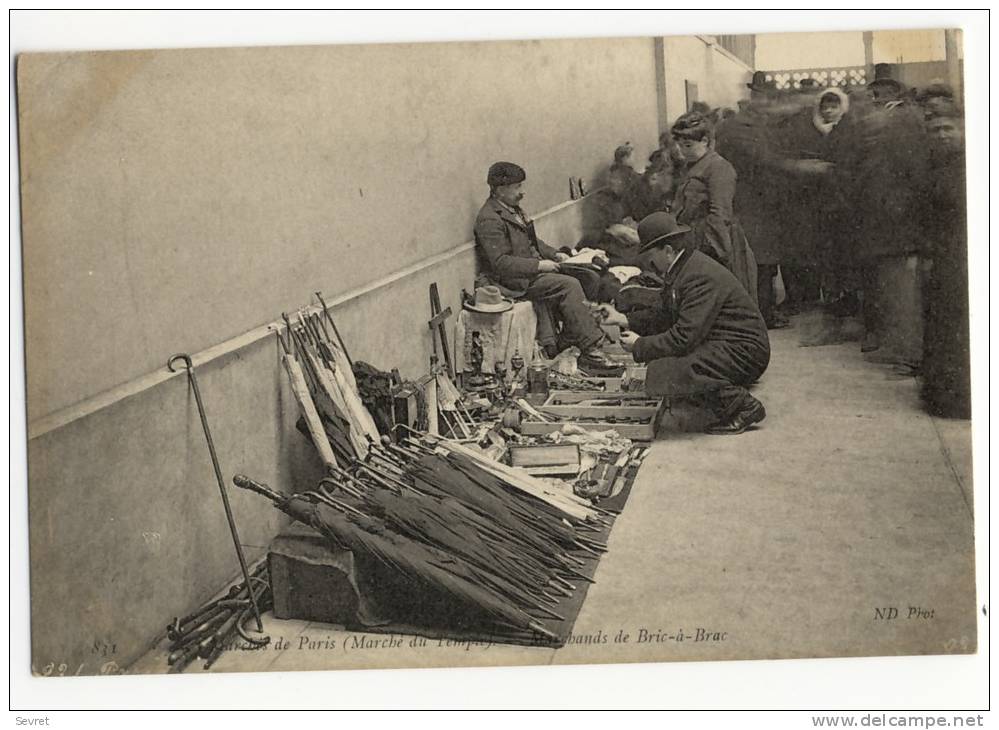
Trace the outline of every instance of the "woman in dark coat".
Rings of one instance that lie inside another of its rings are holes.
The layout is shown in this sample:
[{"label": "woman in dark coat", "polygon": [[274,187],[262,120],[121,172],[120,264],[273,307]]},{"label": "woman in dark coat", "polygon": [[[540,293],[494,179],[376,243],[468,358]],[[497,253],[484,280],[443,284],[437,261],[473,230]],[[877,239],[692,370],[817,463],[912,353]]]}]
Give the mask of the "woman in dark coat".
[{"label": "woman in dark coat", "polygon": [[693,230],[697,249],[713,258],[730,270],[750,295],[757,302],[757,264],[745,234],[734,215],[733,208],[737,175],[731,164],[710,148],[711,124],[708,118],[698,112],[691,112],[682,116],[674,123],[671,132],[685,159],[687,166],[678,186],[672,209],[679,223],[689,226]]},{"label": "woman in dark coat", "polygon": [[[815,97],[815,104],[779,121],[775,126],[773,138],[778,152],[776,170],[784,177],[780,201],[770,212],[784,227],[787,246],[784,270],[789,299],[796,305],[818,298],[818,286],[828,295],[839,295],[859,288],[859,273],[856,269],[859,252],[857,247],[862,237],[851,197],[856,194],[856,179],[861,147],[849,96],[840,88],[830,87]],[[845,298],[842,306],[850,307]]]}]

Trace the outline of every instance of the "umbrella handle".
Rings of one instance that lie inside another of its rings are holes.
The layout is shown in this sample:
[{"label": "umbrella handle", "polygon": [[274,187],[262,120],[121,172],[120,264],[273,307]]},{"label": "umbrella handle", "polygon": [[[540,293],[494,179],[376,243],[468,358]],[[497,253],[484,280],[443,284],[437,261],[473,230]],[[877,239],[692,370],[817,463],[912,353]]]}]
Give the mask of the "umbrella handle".
[{"label": "umbrella handle", "polygon": [[283,504],[287,501],[286,497],[270,488],[267,484],[260,483],[244,475],[238,474],[232,478],[234,485],[242,489],[254,492],[267,498],[277,505]]}]

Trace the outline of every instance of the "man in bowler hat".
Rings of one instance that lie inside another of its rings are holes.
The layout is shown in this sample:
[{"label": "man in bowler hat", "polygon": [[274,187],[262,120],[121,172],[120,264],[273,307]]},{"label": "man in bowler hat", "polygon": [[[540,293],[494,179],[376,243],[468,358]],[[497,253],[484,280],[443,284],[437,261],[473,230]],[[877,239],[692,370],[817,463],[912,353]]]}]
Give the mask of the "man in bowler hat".
[{"label": "man in bowler hat", "polygon": [[477,216],[474,231],[476,246],[485,275],[513,296],[522,296],[533,302],[539,313],[539,338],[547,356],[554,357],[560,350],[551,327],[542,327],[546,314],[562,324],[561,344],[566,347],[574,345],[582,352],[577,365],[589,373],[612,373],[621,371],[621,367],[608,358],[599,348],[604,340],[603,331],[590,313],[581,284],[576,278],[559,272],[559,264],[568,256],[555,250],[537,237],[533,223],[520,208],[526,174],[523,168],[511,162],[498,162],[489,167],[487,178],[490,194]]},{"label": "man in bowler hat", "polygon": [[642,336],[630,331],[621,333],[621,344],[640,363],[649,363],[645,386],[650,395],[679,396],[702,396],[717,418],[706,430],[709,434],[726,435],[742,433],[766,417],[764,405],[746,389],[763,374],[769,364],[770,348],[766,325],[757,306],[735,276],[722,265],[695,249],[688,226],[678,225],[673,215],[659,211],[647,217],[638,226],[645,266],[664,279],[662,293],[664,318],[659,332]]}]

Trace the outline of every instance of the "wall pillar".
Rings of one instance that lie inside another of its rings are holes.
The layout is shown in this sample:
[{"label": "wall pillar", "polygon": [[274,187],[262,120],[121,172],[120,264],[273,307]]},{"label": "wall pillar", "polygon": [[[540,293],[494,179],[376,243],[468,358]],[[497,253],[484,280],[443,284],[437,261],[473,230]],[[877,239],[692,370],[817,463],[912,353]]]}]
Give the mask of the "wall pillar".
[{"label": "wall pillar", "polygon": [[874,76],[873,43],[873,31],[865,31],[863,34],[864,56],[864,62],[867,84],[873,80]]},{"label": "wall pillar", "polygon": [[955,99],[961,100],[963,106],[963,88],[961,69],[961,63],[959,55],[960,44],[959,34],[961,30],[955,29],[948,29],[944,31],[945,37],[945,55],[947,67],[948,82],[955,94]]},{"label": "wall pillar", "polygon": [[660,135],[670,129],[669,110],[667,100],[666,75],[666,57],[664,37],[654,37],[654,56],[657,110],[658,130]]}]

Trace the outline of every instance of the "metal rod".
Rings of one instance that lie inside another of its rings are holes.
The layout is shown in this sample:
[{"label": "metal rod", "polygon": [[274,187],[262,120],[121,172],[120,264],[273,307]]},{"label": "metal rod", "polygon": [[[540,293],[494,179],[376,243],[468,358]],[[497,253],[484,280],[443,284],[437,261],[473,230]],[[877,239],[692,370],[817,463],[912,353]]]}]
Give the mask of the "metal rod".
[{"label": "metal rod", "polygon": [[329,309],[321,293],[317,291],[316,295],[322,306],[326,317],[349,364],[353,371],[353,362],[350,356],[344,341],[338,329],[329,312]]},{"label": "metal rod", "polygon": [[[187,371],[189,381],[193,390],[221,496],[227,520],[242,572],[247,586],[250,587],[250,576],[235,522],[209,426],[190,355],[181,353],[173,356],[168,360],[168,369],[172,372],[177,372],[174,365],[177,360],[182,360]],[[249,591],[258,631],[263,632],[263,627],[259,610],[251,588]]]}]

